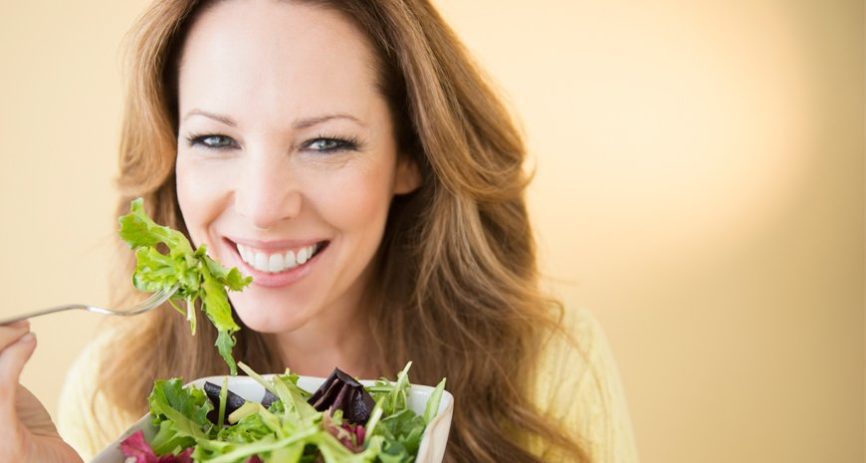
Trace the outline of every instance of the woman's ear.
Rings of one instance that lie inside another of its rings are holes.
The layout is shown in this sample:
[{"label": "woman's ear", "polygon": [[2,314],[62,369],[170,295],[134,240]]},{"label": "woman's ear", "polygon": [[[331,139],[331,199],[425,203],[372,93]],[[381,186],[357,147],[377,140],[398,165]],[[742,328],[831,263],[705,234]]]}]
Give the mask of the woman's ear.
[{"label": "woman's ear", "polygon": [[411,193],[417,189],[421,183],[421,177],[419,169],[416,162],[408,154],[399,154],[395,174],[394,194],[399,195]]}]

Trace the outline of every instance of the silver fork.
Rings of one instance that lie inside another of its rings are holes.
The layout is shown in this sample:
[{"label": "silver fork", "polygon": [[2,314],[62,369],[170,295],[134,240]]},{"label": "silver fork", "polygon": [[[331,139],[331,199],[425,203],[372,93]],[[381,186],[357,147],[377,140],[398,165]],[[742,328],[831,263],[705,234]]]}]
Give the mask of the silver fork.
[{"label": "silver fork", "polygon": [[84,310],[96,313],[111,315],[129,316],[143,313],[151,310],[159,306],[171,297],[177,290],[177,285],[167,290],[158,291],[145,300],[140,303],[127,308],[121,309],[106,308],[97,306],[81,304],[73,304],[49,308],[28,313],[1,320],[0,325],[3,325],[38,316],[69,310]]}]

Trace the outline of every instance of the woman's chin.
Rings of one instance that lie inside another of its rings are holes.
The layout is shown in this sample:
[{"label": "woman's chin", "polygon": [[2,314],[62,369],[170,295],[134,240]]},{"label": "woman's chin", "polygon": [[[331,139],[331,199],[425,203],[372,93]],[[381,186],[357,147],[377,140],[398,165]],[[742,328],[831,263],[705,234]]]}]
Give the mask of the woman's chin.
[{"label": "woman's chin", "polygon": [[242,293],[229,292],[228,296],[238,317],[245,327],[260,333],[280,333],[292,331],[300,327],[306,322],[306,318],[300,315],[305,311],[297,309],[304,306],[276,298],[271,294],[254,294],[256,288],[251,288]]},{"label": "woman's chin", "polygon": [[256,332],[273,334],[293,331],[303,325],[303,321],[296,317],[290,316],[272,311],[258,309],[246,310],[236,308],[236,312],[240,320],[244,326]]}]

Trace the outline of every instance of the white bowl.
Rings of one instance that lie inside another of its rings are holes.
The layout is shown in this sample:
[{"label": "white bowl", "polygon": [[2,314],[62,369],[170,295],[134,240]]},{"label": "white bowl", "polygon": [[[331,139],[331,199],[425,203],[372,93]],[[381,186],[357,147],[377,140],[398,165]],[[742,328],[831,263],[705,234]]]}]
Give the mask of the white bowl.
[{"label": "white bowl", "polygon": [[[453,412],[453,396],[445,390],[442,395],[437,415],[427,426],[423,435],[416,461],[418,463],[439,463],[443,460]],[[140,430],[144,431],[145,439],[150,440],[156,432],[150,423],[150,415],[148,414],[137,422],[118,439],[93,459],[90,463],[123,463],[125,459],[119,447],[120,443],[130,435]],[[228,388],[246,400],[261,401],[265,393],[264,388],[253,379],[246,376],[237,376],[228,378]],[[408,399],[409,408],[419,415],[423,415],[428,400],[434,389],[430,386],[412,385]],[[313,392],[324,382],[326,378],[299,376],[298,385],[301,389]],[[213,376],[195,380],[187,384],[203,388],[206,381],[219,385],[223,384],[224,376]],[[360,381],[366,386],[373,384],[373,381]],[[267,379],[273,375],[262,375]]]}]

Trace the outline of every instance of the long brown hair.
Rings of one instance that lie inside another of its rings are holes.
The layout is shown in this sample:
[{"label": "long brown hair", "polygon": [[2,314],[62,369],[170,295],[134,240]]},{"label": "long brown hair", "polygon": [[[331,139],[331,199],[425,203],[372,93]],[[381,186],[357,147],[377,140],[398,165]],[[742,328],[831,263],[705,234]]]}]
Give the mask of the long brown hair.
[{"label": "long brown hair", "polygon": [[[415,192],[394,199],[377,261],[379,272],[371,291],[370,328],[377,346],[371,349],[380,373],[394,374],[409,360],[416,360],[411,373],[414,382],[431,384],[445,375],[456,402],[447,461],[536,462],[543,458],[530,452],[530,443],[539,440],[574,462],[587,459],[577,437],[568,435],[532,403],[532,387],[544,337],[557,331],[563,309],[539,291],[535,248],[523,194],[529,178],[523,169],[525,146],[511,118],[450,28],[427,0],[305,0],[343,13],[364,32],[377,52],[381,90],[389,102],[401,151],[413,157],[421,172],[422,184]],[[121,140],[118,214],[126,213],[130,199],[141,195],[156,221],[185,231],[175,192],[174,171],[177,131],[177,66],[185,35],[195,17],[214,2],[198,0],[157,0],[141,19],[132,38],[128,95]],[[192,338],[184,319],[170,310],[158,310],[124,328],[124,343],[105,354],[100,371],[100,390],[112,403],[134,416],[146,411],[146,399],[155,378],[181,376],[187,379],[227,372],[213,345],[216,333],[208,323],[199,323],[199,332]],[[284,368],[261,334],[242,328],[234,354],[260,372],[279,372]],[[116,277],[116,304],[128,300],[133,256],[127,249]]]}]

